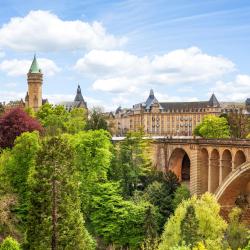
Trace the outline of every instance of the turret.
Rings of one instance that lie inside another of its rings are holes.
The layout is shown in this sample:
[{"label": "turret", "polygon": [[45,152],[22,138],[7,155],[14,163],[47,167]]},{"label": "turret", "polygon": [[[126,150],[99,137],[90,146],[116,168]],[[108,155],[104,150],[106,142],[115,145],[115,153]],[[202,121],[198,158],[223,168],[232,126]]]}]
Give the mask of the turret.
[{"label": "turret", "polygon": [[42,105],[42,91],[43,75],[40,68],[39,67],[37,61],[36,56],[35,54],[31,65],[31,66],[27,75],[28,87],[28,92],[26,96],[27,97],[27,101],[25,98],[25,103],[27,103],[29,108],[31,108],[35,111],[37,111]]}]

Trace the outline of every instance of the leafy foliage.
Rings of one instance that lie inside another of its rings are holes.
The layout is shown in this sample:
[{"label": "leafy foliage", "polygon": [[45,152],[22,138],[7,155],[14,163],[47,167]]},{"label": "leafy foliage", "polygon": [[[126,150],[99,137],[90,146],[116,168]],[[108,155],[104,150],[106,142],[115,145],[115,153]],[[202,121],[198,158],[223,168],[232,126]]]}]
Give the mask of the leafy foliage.
[{"label": "leafy foliage", "polygon": [[8,238],[5,238],[3,242],[2,242],[0,246],[0,250],[19,250],[21,249],[19,243],[14,239],[10,237],[6,237]]},{"label": "leafy foliage", "polygon": [[69,145],[68,141],[59,137],[55,137],[44,141],[38,154],[37,163],[33,169],[29,178],[30,192],[30,203],[28,219],[28,229],[27,233],[28,247],[30,249],[42,250],[47,249],[82,249],[90,250],[94,248],[93,241],[84,226],[83,216],[80,212],[80,202],[78,194],[78,184],[76,175],[77,171],[74,165],[73,149]]},{"label": "leafy foliage", "polygon": [[0,236],[3,237],[10,235],[16,238],[19,238],[20,236],[17,225],[18,225],[18,221],[16,217],[13,213],[13,208],[17,203],[17,197],[13,194],[5,194],[0,197]]},{"label": "leafy foliage", "polygon": [[58,135],[64,132],[74,134],[79,132],[80,131],[84,130],[86,123],[86,110],[82,108],[74,108],[69,112],[61,105],[54,106],[48,103],[47,103],[42,106],[36,114],[36,116],[44,127],[45,129],[45,134],[53,136]]},{"label": "leafy foliage", "polygon": [[230,212],[229,217],[229,223],[226,232],[226,238],[228,243],[232,250],[237,250],[242,248],[246,246],[248,241],[247,238],[250,237],[250,232],[249,234],[247,226],[240,222],[240,217],[242,212],[241,209],[236,207]]},{"label": "leafy foliage", "polygon": [[161,232],[163,228],[163,226],[169,216],[174,212],[173,203],[174,194],[179,184],[178,178],[176,176],[173,172],[168,172],[164,174],[162,174],[162,179],[160,179],[160,174],[159,172],[157,180],[154,181],[150,184],[149,184],[145,190],[143,195],[144,199],[148,201],[154,205],[159,209],[160,216],[159,221],[159,228]]},{"label": "leafy foliage", "polygon": [[12,147],[17,136],[21,135],[24,132],[31,132],[36,130],[37,131],[41,132],[42,128],[38,121],[28,115],[26,112],[19,108],[14,108],[0,117],[0,147],[4,148],[8,147]]},{"label": "leafy foliage", "polygon": [[204,119],[201,124],[200,124],[195,128],[194,133],[195,135],[204,137],[205,138],[229,138],[230,136],[230,131],[227,119],[223,117],[219,117],[212,115],[208,115],[204,117]]},{"label": "leafy foliage", "polygon": [[91,110],[89,115],[90,117],[87,122],[86,127],[87,130],[98,130],[102,129],[104,130],[108,130],[108,125],[102,110],[101,109],[101,108],[96,107]]},{"label": "leafy foliage", "polygon": [[241,108],[242,109],[237,109],[237,113],[236,111],[230,112],[227,114],[225,118],[227,119],[230,127],[231,135],[235,138],[245,138],[250,131],[250,121],[248,115],[247,115],[243,113],[243,109]]},{"label": "leafy foliage", "polygon": [[88,213],[90,203],[92,199],[90,194],[92,190],[96,190],[96,183],[107,180],[107,173],[110,167],[111,158],[112,156],[111,151],[112,145],[110,141],[110,136],[108,132],[103,130],[98,130],[94,131],[89,131],[81,132],[75,135],[70,137],[70,142],[75,152],[75,161],[74,163],[79,173],[80,192],[82,205],[82,210],[85,215]]},{"label": "leafy foliage", "polygon": [[3,104],[0,102],[0,116],[5,112],[5,108]]},{"label": "leafy foliage", "polygon": [[201,238],[206,248],[209,250],[221,249],[222,239],[227,225],[225,221],[219,216],[220,207],[213,196],[212,194],[206,193],[199,199],[194,196],[188,200],[184,201],[180,204],[176,210],[174,215],[170,217],[165,226],[164,232],[162,236],[162,241],[159,247],[159,250],[172,249],[170,247],[181,246],[186,237],[181,229],[181,224],[185,217],[188,207],[192,205],[194,209],[198,222],[197,233]]},{"label": "leafy foliage", "polygon": [[199,223],[197,218],[196,217],[195,210],[193,206],[191,205],[189,205],[186,210],[186,212],[185,216],[181,222],[181,224],[180,226],[182,238],[186,245],[194,247],[192,246],[194,246],[198,244],[198,242],[202,240],[198,230]]},{"label": "leafy foliage", "polygon": [[5,210],[5,219],[1,222],[3,222],[1,231],[3,235],[9,234],[16,237],[21,238],[20,233],[25,231],[25,224],[27,215],[28,207],[28,197],[29,189],[27,183],[30,169],[34,167],[36,155],[40,147],[39,136],[38,132],[34,131],[35,132],[25,132],[16,138],[13,149],[11,150],[5,150],[0,157],[0,194],[2,193],[1,201],[3,205],[3,209]]},{"label": "leafy foliage", "polygon": [[149,142],[143,139],[143,134],[141,130],[137,132],[129,132],[126,137],[125,140],[118,145],[119,149],[115,152],[117,152],[116,158],[113,163],[110,174],[110,178],[114,180],[119,180],[123,189],[123,193],[124,197],[128,197],[132,196],[133,192],[138,189],[143,190],[146,186],[147,176],[152,172],[151,163],[149,159]]},{"label": "leafy foliage", "polygon": [[189,189],[184,185],[180,185],[176,190],[174,194],[173,205],[173,209],[175,210],[182,201],[186,200],[191,197],[191,195]]},{"label": "leafy foliage", "polygon": [[28,191],[27,183],[29,172],[32,167],[34,167],[36,155],[40,147],[39,135],[36,131],[31,133],[30,132],[26,132],[16,138],[13,148],[11,152],[11,155],[6,163],[6,167],[5,171],[6,171],[12,187],[14,192],[18,194],[21,200],[24,201],[27,197],[27,189]]},{"label": "leafy foliage", "polygon": [[154,207],[150,203],[144,202],[136,204],[131,201],[125,201],[120,194],[119,185],[118,183],[107,182],[102,184],[97,184],[96,191],[93,195],[92,211],[91,216],[91,220],[97,234],[103,237],[106,243],[113,243],[118,246],[130,247],[130,249],[138,249],[138,247],[142,242],[146,236],[155,235],[157,230],[157,226],[155,222],[157,219],[157,215]]}]

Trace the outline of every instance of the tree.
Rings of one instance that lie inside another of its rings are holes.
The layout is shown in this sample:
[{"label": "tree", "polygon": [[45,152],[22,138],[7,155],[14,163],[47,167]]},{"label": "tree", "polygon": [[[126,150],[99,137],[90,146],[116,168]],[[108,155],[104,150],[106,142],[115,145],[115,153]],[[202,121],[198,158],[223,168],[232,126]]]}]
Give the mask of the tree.
[{"label": "tree", "polygon": [[240,222],[240,217],[242,212],[241,209],[236,207],[237,208],[233,208],[229,215],[229,223],[226,232],[226,239],[228,243],[232,250],[236,250],[241,249],[246,246],[248,241],[247,238],[250,237],[247,226]]},{"label": "tree", "polygon": [[98,129],[108,130],[108,125],[104,115],[102,109],[97,107],[94,107],[90,112],[90,117],[87,122],[86,127],[87,130],[100,130]]},{"label": "tree", "polygon": [[69,119],[65,123],[66,132],[71,134],[75,134],[79,132],[84,130],[86,125],[87,114],[86,113],[86,109],[82,108],[74,108],[70,111],[69,115]]},{"label": "tree", "polygon": [[173,206],[174,210],[176,209],[181,202],[190,198],[190,192],[188,188],[184,185],[180,185],[182,186],[179,186],[175,192],[173,202]]},{"label": "tree", "polygon": [[27,182],[30,170],[34,165],[37,152],[40,146],[38,131],[33,132],[25,132],[16,138],[13,148],[4,150],[0,157],[0,208],[2,216],[0,216],[0,233],[4,235],[11,235],[21,240],[22,238],[22,234],[25,230],[25,225],[27,217],[28,208],[27,208],[29,188],[28,187]]},{"label": "tree", "polygon": [[21,249],[19,243],[14,239],[10,237],[6,237],[8,238],[5,238],[3,242],[2,242],[0,246],[0,250],[19,250]]},{"label": "tree", "polygon": [[10,235],[16,238],[20,238],[20,233],[18,230],[18,220],[14,213],[13,212],[14,208],[17,203],[17,199],[16,195],[12,194],[5,194],[1,196],[0,197],[0,238]]},{"label": "tree", "polygon": [[86,110],[82,108],[74,108],[70,111],[67,111],[64,106],[60,105],[54,106],[48,103],[45,103],[39,110],[36,114],[37,117],[44,127],[45,129],[46,134],[49,135],[53,136],[58,135],[62,133],[67,133],[74,134],[84,130],[84,129],[86,125],[86,120],[87,116],[86,114]]},{"label": "tree", "polygon": [[15,139],[14,146],[11,151],[11,155],[8,160],[5,164],[5,171],[10,181],[11,187],[13,188],[13,192],[18,194],[21,203],[25,203],[26,199],[27,199],[28,187],[27,181],[28,179],[30,169],[34,166],[37,153],[40,147],[39,135],[37,131],[32,132],[25,132]]},{"label": "tree", "polygon": [[199,227],[199,222],[196,216],[194,207],[191,205],[189,205],[186,210],[186,212],[185,216],[181,222],[181,224],[180,226],[182,238],[186,245],[193,247],[198,244],[198,242],[202,240],[199,234],[198,225]]},{"label": "tree", "polygon": [[80,199],[79,201],[77,170],[74,165],[74,159],[73,150],[66,138],[54,137],[44,141],[37,157],[37,161],[29,177],[30,195],[30,199],[27,230],[28,249],[42,250],[47,249],[78,249],[89,250],[94,249],[93,241],[84,226],[84,222],[83,217],[80,211]]},{"label": "tree", "polygon": [[186,237],[181,229],[181,224],[184,219],[187,212],[187,208],[190,206],[193,206],[198,223],[198,227],[196,229],[196,235],[199,235],[202,240],[202,242],[207,250],[220,250],[221,248],[222,242],[227,224],[219,215],[220,207],[215,198],[212,194],[206,193],[199,199],[195,196],[194,196],[187,200],[182,202],[175,211],[174,215],[166,222],[164,231],[162,235],[162,241],[159,247],[159,250],[167,250],[173,247],[177,246],[181,246],[183,242]]},{"label": "tree", "polygon": [[226,116],[227,119],[230,127],[231,135],[235,138],[245,138],[250,131],[250,121],[248,115],[244,114],[243,112],[243,108],[237,109],[233,107],[233,109],[234,111],[229,112]]},{"label": "tree", "polygon": [[117,153],[113,162],[112,167],[109,173],[110,178],[114,180],[120,180],[122,188],[124,197],[132,196],[133,192],[138,189],[142,190],[146,188],[147,177],[152,171],[151,162],[149,158],[149,141],[142,138],[144,134],[141,130],[137,132],[129,132],[126,136],[125,140],[119,143],[116,153]]},{"label": "tree", "polygon": [[138,249],[138,248],[145,238],[156,234],[157,228],[155,221],[157,221],[157,213],[154,207],[150,203],[146,202],[135,203],[131,201],[127,201],[122,198],[120,188],[118,183],[112,182],[108,182],[104,183],[96,184],[96,190],[92,195],[93,202],[92,205],[92,210],[90,218],[94,229],[97,234],[102,237],[107,244],[114,244],[118,247],[129,247],[129,249]]},{"label": "tree", "polygon": [[37,117],[45,129],[45,134],[53,136],[58,135],[61,133],[65,131],[65,123],[68,119],[69,114],[64,107],[65,106],[60,105],[53,107],[51,104],[47,103],[42,106],[41,107],[36,114]]},{"label": "tree", "polygon": [[24,132],[28,132],[37,131],[41,132],[42,128],[39,122],[33,118],[29,116],[26,112],[19,108],[16,108],[12,109],[1,117],[0,118],[0,147],[4,148],[8,147],[12,147],[17,136],[21,135]]},{"label": "tree", "polygon": [[5,109],[4,106],[0,101],[0,116],[4,113]]},{"label": "tree", "polygon": [[213,115],[208,115],[204,117],[204,119],[201,124],[198,125],[198,129],[197,127],[194,131],[195,135],[204,137],[205,138],[229,138],[230,136],[230,131],[228,123],[226,118],[222,117],[218,117]]},{"label": "tree", "polygon": [[92,200],[91,191],[96,189],[96,184],[99,182],[103,182],[107,180],[107,172],[109,171],[112,155],[111,151],[112,149],[112,145],[110,139],[110,135],[107,131],[101,130],[97,130],[95,131],[86,131],[70,136],[70,142],[74,150],[74,158],[76,167],[79,172],[80,194],[81,196],[82,212],[87,216],[89,212],[89,207]]}]

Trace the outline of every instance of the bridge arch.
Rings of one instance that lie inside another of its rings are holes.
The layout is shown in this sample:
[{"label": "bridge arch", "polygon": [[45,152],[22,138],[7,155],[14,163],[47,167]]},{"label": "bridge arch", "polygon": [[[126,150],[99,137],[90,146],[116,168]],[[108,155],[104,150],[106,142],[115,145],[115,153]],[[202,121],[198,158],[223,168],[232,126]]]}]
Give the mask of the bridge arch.
[{"label": "bridge arch", "polygon": [[235,206],[236,199],[241,195],[245,196],[248,203],[250,206],[250,162],[246,162],[242,164],[241,164],[236,170],[231,172],[224,180],[215,193],[215,196],[220,204],[224,207],[230,208],[231,207]]},{"label": "bridge arch", "polygon": [[169,170],[173,171],[176,174],[180,181],[187,185],[189,188],[190,180],[190,158],[187,152],[182,148],[175,148],[172,152],[169,159],[169,162],[168,167],[169,165]]},{"label": "bridge arch", "polygon": [[210,177],[210,186],[209,191],[213,193],[218,187],[219,185],[219,178],[220,174],[219,173],[220,155],[218,150],[217,149],[213,149],[210,156],[210,171],[209,175]]},{"label": "bridge arch", "polygon": [[225,149],[222,154],[221,163],[221,178],[220,182],[222,182],[226,177],[227,176],[229,175],[232,170],[232,153],[227,149]]},{"label": "bridge arch", "polygon": [[208,191],[208,177],[209,159],[209,154],[207,149],[206,148],[202,148],[200,152],[200,170],[201,180],[201,184],[200,189],[201,187],[201,193],[206,193],[204,192]]},{"label": "bridge arch", "polygon": [[245,162],[246,162],[246,157],[243,151],[242,150],[238,150],[235,155],[234,158],[234,168],[236,168]]}]

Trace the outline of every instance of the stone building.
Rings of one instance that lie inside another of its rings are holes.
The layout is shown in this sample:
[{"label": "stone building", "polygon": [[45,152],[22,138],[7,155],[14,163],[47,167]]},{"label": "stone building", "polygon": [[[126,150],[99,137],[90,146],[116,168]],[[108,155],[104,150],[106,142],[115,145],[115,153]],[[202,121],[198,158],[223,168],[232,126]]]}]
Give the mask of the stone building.
[{"label": "stone building", "polygon": [[214,115],[221,115],[221,107],[214,93],[208,101],[190,102],[159,102],[155,96],[153,90],[150,90],[150,93],[146,101],[135,105],[130,109],[122,109],[120,106],[108,119],[109,123],[114,125],[114,134],[118,136],[124,135],[128,131],[136,131],[142,128],[146,134],[151,135],[187,136],[191,136],[195,127],[203,120],[204,116],[209,114]]},{"label": "stone building", "polygon": [[87,102],[85,102],[84,98],[83,98],[80,85],[78,85],[75,98],[74,101],[68,102],[61,102],[60,105],[63,105],[66,109],[67,110],[69,111],[74,108],[83,108],[87,110]]},{"label": "stone building", "polygon": [[25,98],[25,107],[27,108],[31,108],[35,111],[39,111],[38,110],[42,105],[44,103],[48,100],[42,100],[42,92],[43,76],[42,72],[38,65],[36,57],[36,55],[35,54],[31,65],[31,66],[27,75],[28,91]]}]

